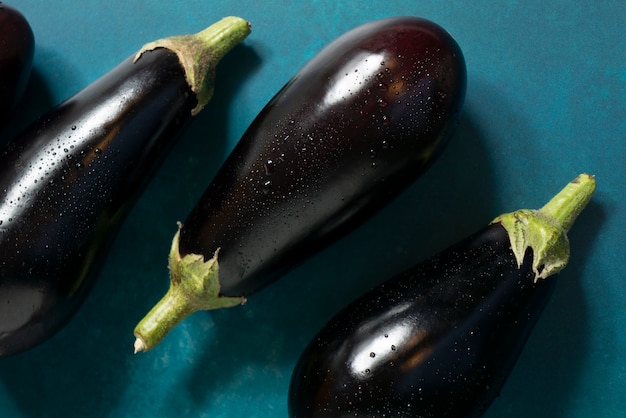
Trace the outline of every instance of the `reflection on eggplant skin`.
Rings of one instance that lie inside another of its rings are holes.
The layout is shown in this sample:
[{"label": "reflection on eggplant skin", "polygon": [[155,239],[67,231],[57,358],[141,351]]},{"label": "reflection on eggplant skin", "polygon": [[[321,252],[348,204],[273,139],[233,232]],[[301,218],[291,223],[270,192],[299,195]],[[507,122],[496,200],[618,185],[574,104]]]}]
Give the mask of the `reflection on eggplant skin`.
[{"label": "reflection on eggplant skin", "polygon": [[385,62],[385,55],[381,54],[372,54],[367,52],[363,52],[354,56],[337,72],[335,77],[329,81],[330,88],[326,91],[322,101],[323,107],[326,108],[342,102],[349,96],[362,91],[364,87],[369,85],[369,79],[381,71],[381,62]]},{"label": "reflection on eggplant skin", "polygon": [[406,312],[411,308],[410,302],[394,307],[388,312],[362,325],[355,335],[360,336],[374,336],[355,341],[348,339],[340,351],[350,350],[348,363],[352,374],[356,379],[365,379],[370,378],[372,373],[376,373],[387,364],[391,366],[396,366],[403,370],[409,369],[429,354],[433,342],[427,338],[433,336],[425,331],[429,328]]}]

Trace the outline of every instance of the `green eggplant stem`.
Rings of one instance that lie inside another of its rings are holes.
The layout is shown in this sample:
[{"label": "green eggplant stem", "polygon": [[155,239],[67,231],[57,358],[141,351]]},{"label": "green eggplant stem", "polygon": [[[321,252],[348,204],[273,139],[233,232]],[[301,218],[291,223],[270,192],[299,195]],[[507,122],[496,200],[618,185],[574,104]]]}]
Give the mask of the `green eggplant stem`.
[{"label": "green eggplant stem", "polygon": [[197,115],[213,96],[217,64],[230,50],[245,39],[250,32],[251,28],[250,23],[239,17],[230,16],[224,18],[198,33],[190,35],[173,36],[145,44],[135,56],[135,62],[146,52],[159,48],[164,48],[173,52],[177,55],[184,70],[187,82],[197,98],[197,104],[192,111],[192,115]]},{"label": "green eggplant stem", "polygon": [[166,294],[139,323],[133,332],[136,338],[134,346],[136,353],[149,350],[155,346],[178,324],[185,318],[196,311],[218,309],[236,306],[245,303],[245,297],[228,297],[220,295],[219,266],[217,261],[219,249],[215,252],[213,257],[206,261],[202,255],[190,254],[181,257],[179,250],[179,240],[181,224],[179,222],[179,228],[173,239],[168,260],[170,273],[170,288]]},{"label": "green eggplant stem", "polygon": [[567,235],[575,220],[584,209],[590,200],[596,188],[595,176],[587,174],[581,174],[573,180],[539,210],[524,209],[501,215],[494,219],[492,223],[501,223],[509,235],[512,249],[519,267],[523,262],[525,254],[528,248],[533,249],[533,270],[535,274],[535,281],[546,278],[557,273],[568,264],[570,253],[569,242]]}]

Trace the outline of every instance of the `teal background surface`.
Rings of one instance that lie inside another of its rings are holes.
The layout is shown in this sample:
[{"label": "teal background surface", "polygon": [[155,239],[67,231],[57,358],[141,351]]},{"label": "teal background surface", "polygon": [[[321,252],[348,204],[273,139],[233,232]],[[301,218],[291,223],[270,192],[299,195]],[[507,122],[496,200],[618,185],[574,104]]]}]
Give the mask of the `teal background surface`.
[{"label": "teal background surface", "polygon": [[[148,41],[171,35],[196,32],[227,15],[238,15],[253,23],[252,35],[219,64],[215,97],[177,144],[128,217],[86,303],[70,323],[49,341],[21,355],[0,359],[0,417],[287,417],[286,399],[291,371],[302,349],[322,325],[345,304],[383,280],[482,227],[498,214],[521,208],[537,208],[581,171],[597,175],[597,193],[570,233],[572,259],[560,276],[557,289],[508,381],[486,416],[552,418],[621,417],[626,409],[626,190],[626,8],[623,1],[366,1],[178,1],[16,0],[8,2],[25,13],[37,37],[34,70],[27,94],[10,126],[0,134],[2,142],[37,116],[99,77]],[[250,122],[272,96],[310,57],[339,35],[369,20],[396,15],[416,15],[436,21],[454,36],[464,52],[468,70],[467,97],[460,126],[445,153],[427,174],[366,224],[251,298],[245,306],[217,312],[193,314],[151,352],[132,355],[133,326],[168,288],[166,259],[172,236]]]}]

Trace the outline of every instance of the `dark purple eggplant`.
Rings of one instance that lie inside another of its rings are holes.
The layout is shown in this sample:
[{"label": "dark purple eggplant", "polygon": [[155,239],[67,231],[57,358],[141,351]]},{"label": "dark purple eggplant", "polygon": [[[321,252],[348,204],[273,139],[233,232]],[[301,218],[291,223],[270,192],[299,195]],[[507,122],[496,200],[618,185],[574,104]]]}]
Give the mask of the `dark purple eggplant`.
[{"label": "dark purple eggplant", "polygon": [[4,125],[9,115],[23,94],[30,76],[33,62],[35,43],[33,31],[27,20],[22,13],[7,4],[0,2],[0,128]]},{"label": "dark purple eggplant", "polygon": [[148,180],[175,140],[197,112],[208,102],[212,93],[216,66],[221,57],[248,35],[250,25],[240,18],[228,17],[195,35],[174,37],[148,44],[137,54],[128,58],[102,77],[30,125],[0,153],[0,316],[0,355],[19,353],[47,339],[68,321],[85,297],[121,222]]},{"label": "dark purple eggplant", "polygon": [[293,372],[289,393],[289,413],[291,418],[396,417],[477,417],[482,415],[500,391],[555,287],[556,278],[545,279],[561,270],[569,260],[569,242],[566,234],[577,216],[587,204],[595,188],[594,177],[581,174],[539,211],[522,210],[500,216],[485,228],[457,244],[385,282],[354,301],[326,324],[303,352]]},{"label": "dark purple eggplant", "polygon": [[397,17],[370,22],[344,34],[321,51],[296,74],[270,101],[247,130],[174,238],[169,260],[172,286],[167,294],[135,329],[136,351],[149,350],[185,316],[197,310],[219,308],[241,304],[245,298],[268,284],[369,217],[420,176],[441,152],[458,120],[466,89],[466,71],[463,55],[457,43],[444,29],[432,22],[414,17]]}]

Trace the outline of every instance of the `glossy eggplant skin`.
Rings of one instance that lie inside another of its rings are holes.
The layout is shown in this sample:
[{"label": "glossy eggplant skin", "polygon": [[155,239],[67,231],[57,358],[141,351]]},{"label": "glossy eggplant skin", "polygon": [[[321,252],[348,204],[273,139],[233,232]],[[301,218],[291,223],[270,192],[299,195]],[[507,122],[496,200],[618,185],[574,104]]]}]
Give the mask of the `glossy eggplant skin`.
[{"label": "glossy eggplant skin", "polygon": [[30,25],[22,13],[7,4],[0,2],[0,128],[4,125],[10,113],[23,94],[32,70],[35,45],[34,35]]},{"label": "glossy eggplant skin", "polygon": [[191,118],[191,111],[197,101],[186,81],[184,72],[176,55],[165,48],[144,53],[134,64],[131,56],[108,73],[33,123],[10,143],[0,154],[0,285],[0,355],[19,353],[47,339],[67,322],[84,298],[122,220],[138,194],[183,128]]},{"label": "glossy eggplant skin", "polygon": [[303,353],[293,373],[289,395],[290,418],[317,417],[480,417],[496,396],[518,357],[531,331],[553,292],[556,282],[554,278],[536,281],[532,266],[533,251],[529,248],[519,269],[505,228],[495,223],[428,260],[408,270],[367,293],[344,309],[320,331]]},{"label": "glossy eggplant skin", "polygon": [[396,17],[371,22],[350,31],[329,44],[301,69],[271,100],[254,120],[184,223],[180,233],[180,255],[199,254],[209,259],[219,247],[220,295],[236,297],[248,295],[263,287],[360,223],[419,177],[442,150],[458,120],[466,90],[466,70],[462,52],[452,37],[436,23],[414,17]]}]

